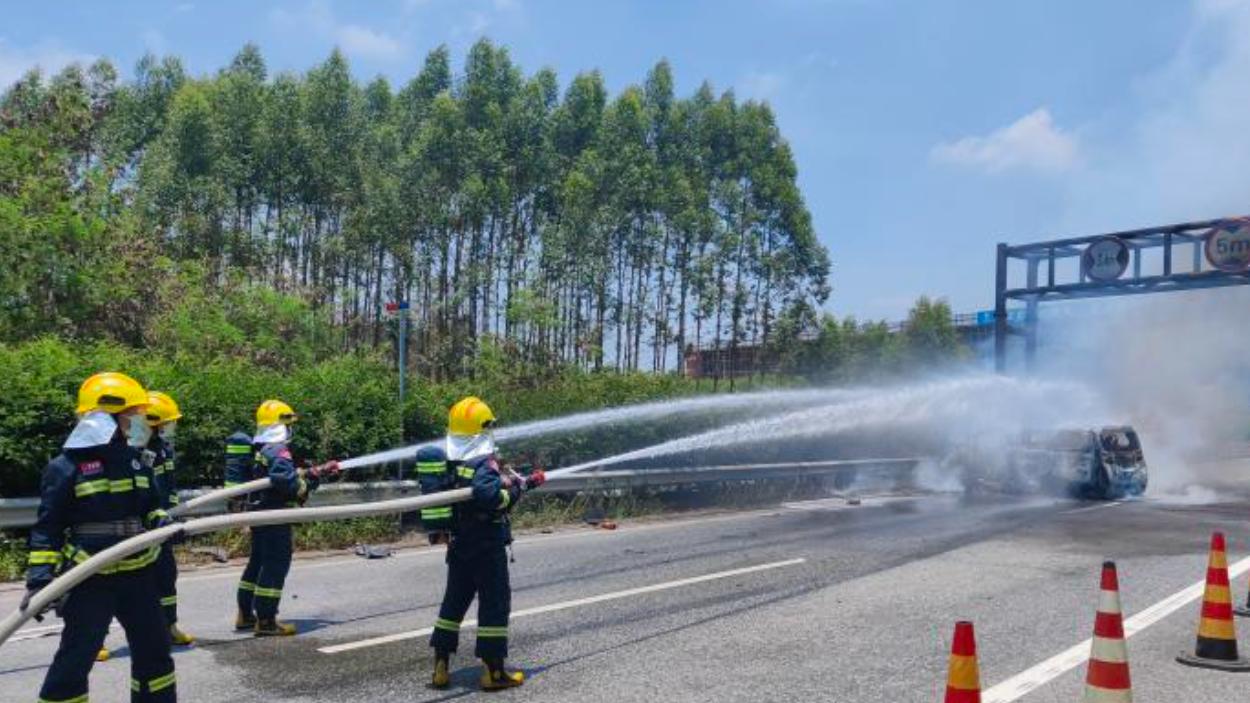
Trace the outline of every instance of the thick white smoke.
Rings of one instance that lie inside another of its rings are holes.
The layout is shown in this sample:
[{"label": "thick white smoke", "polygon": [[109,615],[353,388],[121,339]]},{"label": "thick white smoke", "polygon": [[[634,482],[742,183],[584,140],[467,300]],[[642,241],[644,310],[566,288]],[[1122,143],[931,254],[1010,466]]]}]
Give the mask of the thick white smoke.
[{"label": "thick white smoke", "polygon": [[1138,428],[1151,470],[1151,495],[1187,490],[1192,495],[1204,494],[1191,487],[1246,480],[1248,462],[1218,461],[1246,447],[1250,429],[1250,327],[1246,326],[1245,305],[1250,302],[1250,290],[1239,287],[1145,296],[1101,302],[1073,302],[1048,315],[1043,307],[1037,372],[1039,377],[1064,378],[1081,383],[1102,398],[1110,413]]}]

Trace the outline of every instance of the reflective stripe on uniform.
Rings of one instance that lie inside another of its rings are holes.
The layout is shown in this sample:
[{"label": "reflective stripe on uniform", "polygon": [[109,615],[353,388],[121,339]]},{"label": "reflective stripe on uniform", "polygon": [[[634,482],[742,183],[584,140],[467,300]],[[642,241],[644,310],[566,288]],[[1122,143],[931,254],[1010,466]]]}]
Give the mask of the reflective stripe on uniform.
[{"label": "reflective stripe on uniform", "polygon": [[253,591],[257,597],[262,597],[278,599],[281,597],[282,591],[281,589],[266,588],[267,587],[256,586]]},{"label": "reflective stripe on uniform", "polygon": [[175,673],[171,671],[170,673],[150,680],[148,682],[148,691],[151,693],[156,693],[167,688],[174,685],[176,681]]},{"label": "reflective stripe on uniform", "polygon": [[160,602],[162,606],[172,606],[177,604],[178,599],[177,595],[172,595],[170,596],[166,596],[161,598]]},{"label": "reflective stripe on uniform", "polygon": [[53,551],[41,551],[31,551],[28,556],[28,565],[42,565],[46,564],[53,565],[59,565],[62,560],[62,556],[59,552]]},{"label": "reflective stripe on uniform", "polygon": [[507,508],[511,501],[511,497],[510,493],[506,489],[501,491],[500,509]]},{"label": "reflective stripe on uniform", "polygon": [[168,518],[169,516],[165,510],[161,509],[155,509],[148,513],[146,519],[150,523],[163,518]]},{"label": "reflective stripe on uniform", "polygon": [[75,485],[75,495],[80,498],[102,492],[109,492],[109,479],[98,479],[96,480],[81,482]]},{"label": "reflective stripe on uniform", "polygon": [[39,698],[38,703],[88,703],[88,694],[83,694],[81,695],[66,699],[53,699]]},{"label": "reflective stripe on uniform", "polygon": [[226,446],[226,454],[249,454],[253,451],[250,445],[239,445],[231,444]]},{"label": "reflective stripe on uniform", "polygon": [[135,693],[141,692],[142,688],[141,682],[139,680],[132,678],[130,681],[130,689]]},{"label": "reflective stripe on uniform", "polygon": [[241,580],[238,584],[238,590],[247,591],[255,591],[257,586],[253,583]]},{"label": "reflective stripe on uniform", "polygon": [[75,496],[81,498],[100,493],[124,493],[133,491],[137,483],[141,488],[149,488],[149,482],[147,477],[139,476],[132,479],[122,479],[118,480],[100,479],[81,482],[75,485]]},{"label": "reflective stripe on uniform", "polygon": [[437,474],[442,473],[446,470],[446,463],[441,461],[439,462],[417,462],[417,473]]},{"label": "reflective stripe on uniform", "polygon": [[508,630],[507,626],[478,626],[478,638],[507,638],[508,634]]},{"label": "reflective stripe on uniform", "polygon": [[451,517],[452,513],[452,506],[442,506],[444,507],[425,508],[420,511],[421,518],[434,518]]},{"label": "reflective stripe on uniform", "polygon": [[463,479],[472,479],[475,472],[473,468],[461,466],[457,470],[459,477]]},{"label": "reflective stripe on uniform", "polygon": [[171,505],[176,505],[180,504],[180,497],[175,493],[171,493],[169,497],[169,501]]},{"label": "reflective stripe on uniform", "polygon": [[453,632],[459,632],[461,625],[459,622],[454,621],[441,618],[437,618],[435,625],[435,628]]}]

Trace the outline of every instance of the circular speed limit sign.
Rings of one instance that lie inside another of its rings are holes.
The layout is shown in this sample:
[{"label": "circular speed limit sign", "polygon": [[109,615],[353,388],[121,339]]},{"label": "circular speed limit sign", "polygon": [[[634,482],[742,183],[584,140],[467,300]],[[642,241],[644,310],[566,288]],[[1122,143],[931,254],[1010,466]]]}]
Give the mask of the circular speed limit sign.
[{"label": "circular speed limit sign", "polygon": [[1128,246],[1120,239],[1116,237],[1104,237],[1093,242],[1082,253],[1082,270],[1089,279],[1102,282],[1115,280],[1121,277],[1129,265],[1129,253]]},{"label": "circular speed limit sign", "polygon": [[1223,222],[1207,233],[1204,247],[1207,260],[1216,269],[1227,272],[1241,272],[1250,267],[1250,220],[1242,218]]}]

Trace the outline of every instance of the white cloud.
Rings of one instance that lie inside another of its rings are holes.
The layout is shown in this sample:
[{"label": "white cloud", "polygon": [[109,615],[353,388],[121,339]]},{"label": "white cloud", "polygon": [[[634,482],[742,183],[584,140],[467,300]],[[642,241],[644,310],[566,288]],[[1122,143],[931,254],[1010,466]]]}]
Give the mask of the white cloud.
[{"label": "white cloud", "polygon": [[762,100],[772,100],[780,94],[788,82],[785,74],[779,72],[761,71],[749,71],[736,85],[738,92],[744,97]]},{"label": "white cloud", "polygon": [[399,41],[385,34],[357,25],[345,25],[335,29],[335,37],[337,42],[346,53],[381,60],[392,60],[402,55],[403,49]]},{"label": "white cloud", "polygon": [[65,47],[57,40],[44,40],[28,46],[14,46],[5,39],[0,38],[0,92],[6,89],[32,68],[39,67],[45,75],[53,75],[69,64],[80,63],[85,67],[97,59],[93,55],[74,51]]},{"label": "white cloud", "polygon": [[980,169],[993,173],[1016,169],[1055,173],[1068,170],[1077,162],[1078,146],[1075,136],[1056,126],[1048,108],[1042,107],[985,136],[970,136],[939,144],[932,149],[931,156],[937,162]]},{"label": "white cloud", "polygon": [[271,22],[286,32],[305,34],[310,33],[333,42],[347,55],[380,61],[392,61],[402,57],[405,53],[403,45],[400,41],[387,33],[360,25],[340,22],[335,16],[331,7],[325,0],[314,0],[295,12],[278,7],[270,12]]},{"label": "white cloud", "polygon": [[1074,227],[1128,226],[1247,213],[1250,209],[1250,95],[1246,88],[1250,63],[1250,0],[1195,0],[1190,22],[1171,60],[1139,79],[1131,110],[1091,125],[1090,133],[1098,140],[1096,151],[1091,151],[1089,167],[1071,185],[1065,224]]}]

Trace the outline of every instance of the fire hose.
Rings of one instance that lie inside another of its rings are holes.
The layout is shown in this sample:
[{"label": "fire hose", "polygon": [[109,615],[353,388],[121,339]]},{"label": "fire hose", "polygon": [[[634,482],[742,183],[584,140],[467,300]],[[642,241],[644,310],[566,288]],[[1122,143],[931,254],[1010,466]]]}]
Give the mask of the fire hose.
[{"label": "fire hose", "polygon": [[[169,513],[172,518],[188,514],[198,508],[268,489],[270,485],[270,478],[261,478],[247,482],[211,491],[172,508]],[[366,455],[341,461],[339,470],[344,471],[373,465],[393,458],[397,450],[390,450],[372,455]],[[419,448],[436,443],[435,441],[407,448],[404,453],[409,451],[414,455]]]},{"label": "fire hose", "polygon": [[[402,513],[463,502],[471,498],[471,489],[465,488],[428,495],[356,504],[307,508],[292,508],[228,514],[190,520],[158,528],[127,539],[94,555],[62,574],[32,596],[27,607],[13,612],[0,623],[0,646],[22,625],[42,612],[74,587],[116,562],[150,547],[157,546],[178,535],[191,536],[241,527],[302,523]],[[269,479],[261,479],[196,498],[220,500],[231,496],[220,495],[229,492],[239,495],[267,487]],[[548,479],[557,480],[579,466],[548,472]],[[193,500],[182,506],[189,509]]]}]

